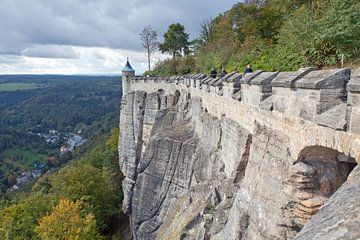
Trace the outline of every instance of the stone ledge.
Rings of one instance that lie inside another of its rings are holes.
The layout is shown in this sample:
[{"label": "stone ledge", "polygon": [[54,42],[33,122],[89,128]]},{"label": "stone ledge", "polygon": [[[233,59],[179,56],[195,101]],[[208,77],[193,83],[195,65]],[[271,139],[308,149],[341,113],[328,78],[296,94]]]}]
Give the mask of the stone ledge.
[{"label": "stone ledge", "polygon": [[310,89],[333,89],[344,88],[345,85],[347,80],[350,79],[350,73],[351,73],[350,69],[332,69],[330,70],[325,70],[313,71],[309,73],[300,79],[295,83],[295,87],[299,88]]},{"label": "stone ledge", "polygon": [[294,72],[281,72],[275,77],[271,83],[272,86],[275,87],[289,87],[287,88],[293,87],[296,81],[303,77],[310,72],[315,70],[317,69],[312,67],[309,67],[305,68],[300,68],[298,71]]},{"label": "stone ledge", "polygon": [[252,79],[253,79],[263,72],[262,70],[257,70],[254,72],[245,74],[240,80],[240,83],[245,84],[246,84],[250,83]]},{"label": "stone ledge", "polygon": [[360,92],[360,68],[358,68],[355,73],[352,77],[347,86],[347,90],[351,92]]},{"label": "stone ledge", "polygon": [[270,84],[271,81],[275,78],[278,73],[279,72],[262,72],[262,73],[258,75],[251,80],[251,84],[254,85],[266,85]]}]

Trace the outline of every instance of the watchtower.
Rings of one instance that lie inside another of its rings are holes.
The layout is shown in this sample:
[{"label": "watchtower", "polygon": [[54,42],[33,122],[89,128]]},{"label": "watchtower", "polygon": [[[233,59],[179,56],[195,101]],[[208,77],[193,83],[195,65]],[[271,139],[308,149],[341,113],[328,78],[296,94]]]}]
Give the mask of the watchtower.
[{"label": "watchtower", "polygon": [[130,90],[130,78],[135,76],[135,71],[130,64],[128,58],[126,64],[122,70],[122,95],[126,95]]}]

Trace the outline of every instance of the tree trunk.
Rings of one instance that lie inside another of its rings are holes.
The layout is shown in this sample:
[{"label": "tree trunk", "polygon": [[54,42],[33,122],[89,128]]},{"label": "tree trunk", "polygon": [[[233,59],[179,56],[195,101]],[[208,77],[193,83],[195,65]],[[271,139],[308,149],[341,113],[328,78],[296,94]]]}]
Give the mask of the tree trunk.
[{"label": "tree trunk", "polygon": [[151,62],[150,57],[151,57],[150,54],[150,50],[148,47],[148,69],[150,72],[151,65],[150,60]]},{"label": "tree trunk", "polygon": [[173,52],[173,57],[172,66],[173,74],[176,74],[176,54],[177,53]]}]

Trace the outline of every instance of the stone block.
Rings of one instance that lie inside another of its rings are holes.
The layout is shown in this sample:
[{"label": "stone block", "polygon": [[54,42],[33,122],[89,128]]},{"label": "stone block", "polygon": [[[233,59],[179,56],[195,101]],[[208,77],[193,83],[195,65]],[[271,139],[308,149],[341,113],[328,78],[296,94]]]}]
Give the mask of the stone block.
[{"label": "stone block", "polygon": [[241,90],[241,101],[246,102],[244,103],[249,103],[250,105],[259,106],[261,101],[265,100],[265,99],[271,95],[271,93],[264,93],[263,90],[263,86],[259,85],[249,85],[243,84]]},{"label": "stone block", "polygon": [[300,79],[295,83],[295,87],[299,88],[312,89],[335,89],[339,88],[343,89],[350,78],[350,69],[333,69],[329,70],[325,70],[313,71],[310,72]]},{"label": "stone block", "polygon": [[347,90],[351,92],[360,92],[360,77],[352,77],[347,86]]},{"label": "stone block", "polygon": [[286,88],[294,87],[295,82],[310,72],[316,70],[316,68],[309,67],[307,68],[301,68],[297,71],[293,72],[281,72],[272,80],[271,85],[274,87],[288,87]]},{"label": "stone block", "polygon": [[270,84],[271,81],[275,78],[278,73],[279,72],[263,72],[252,78],[252,79],[250,83],[253,85],[266,85]]},{"label": "stone block", "polygon": [[[347,124],[346,119],[346,109],[347,111],[346,103],[342,103],[344,104],[340,104],[321,114],[316,115],[314,119],[315,122],[321,125],[330,127],[334,129],[341,130],[345,130]],[[358,121],[359,119],[360,121],[360,115],[359,117]],[[360,123],[359,126],[360,128]]]},{"label": "stone block", "polygon": [[245,74],[245,76],[244,74],[240,80],[241,85],[242,84],[246,84],[251,82],[251,80],[255,78],[257,76],[263,72],[262,70],[257,70],[254,72]]},{"label": "stone block", "polygon": [[317,114],[318,113],[319,114],[328,110],[338,105],[343,103],[344,95],[344,93],[342,89],[321,89],[320,92],[320,100],[318,104]]},{"label": "stone block", "polygon": [[360,133],[360,108],[353,108],[355,107],[351,108],[351,112],[349,122],[349,131],[351,132]]},{"label": "stone block", "polygon": [[222,77],[222,80],[227,82],[227,80],[228,82],[231,78],[232,80],[235,75],[239,75],[240,74],[235,71],[234,71],[230,73],[229,73]]},{"label": "stone block", "polygon": [[229,74],[231,75],[227,78],[226,78],[225,82],[240,82],[241,77],[242,79],[243,74],[235,72],[232,72],[235,74]]}]

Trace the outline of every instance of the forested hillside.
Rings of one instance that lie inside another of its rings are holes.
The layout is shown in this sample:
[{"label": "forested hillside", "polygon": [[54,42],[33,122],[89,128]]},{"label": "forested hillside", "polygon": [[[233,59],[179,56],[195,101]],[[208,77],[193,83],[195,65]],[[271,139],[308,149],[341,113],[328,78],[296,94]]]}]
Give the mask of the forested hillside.
[{"label": "forested hillside", "polygon": [[[193,72],[200,72],[209,73],[211,68],[215,68],[219,71],[223,66],[228,72],[235,70],[242,71],[247,64],[252,64],[253,69],[260,69],[268,71],[293,71],[303,66],[315,66],[320,68],[335,67],[340,67],[343,60],[346,67],[354,68],[360,65],[359,59],[360,49],[360,2],[356,0],[271,0],[264,1],[250,0],[243,3],[237,3],[232,8],[212,19],[202,23],[199,37],[193,41],[189,41],[178,51],[175,59],[169,59],[158,63],[152,71],[145,73],[159,75],[182,74]],[[164,36],[173,30],[169,27],[168,31]]]},{"label": "forested hillside", "polygon": [[117,151],[119,109],[121,96],[120,91],[120,77],[111,77],[31,75],[2,75],[0,80],[0,185],[2,192],[0,196],[0,239],[100,239],[119,238],[127,223],[121,212],[122,193]]},{"label": "forested hillside", "polygon": [[[1,75],[0,81],[0,193],[13,186],[17,187],[31,179],[38,176],[52,168],[58,167],[72,158],[73,153],[72,148],[83,143],[88,138],[98,133],[102,134],[110,131],[110,129],[118,125],[118,116],[120,100],[120,77],[65,76],[49,75]],[[71,140],[74,146],[70,146]],[[60,152],[62,145],[64,150]]]},{"label": "forested hillside", "polygon": [[49,172],[41,177],[28,191],[11,193],[6,194],[0,202],[0,239],[108,239],[112,236],[116,239],[120,239],[121,233],[128,224],[121,212],[122,193],[121,186],[121,177],[118,165],[117,149],[118,129],[113,129],[109,134],[94,134],[85,146],[80,149],[76,154],[75,160],[63,168],[53,173]]}]

